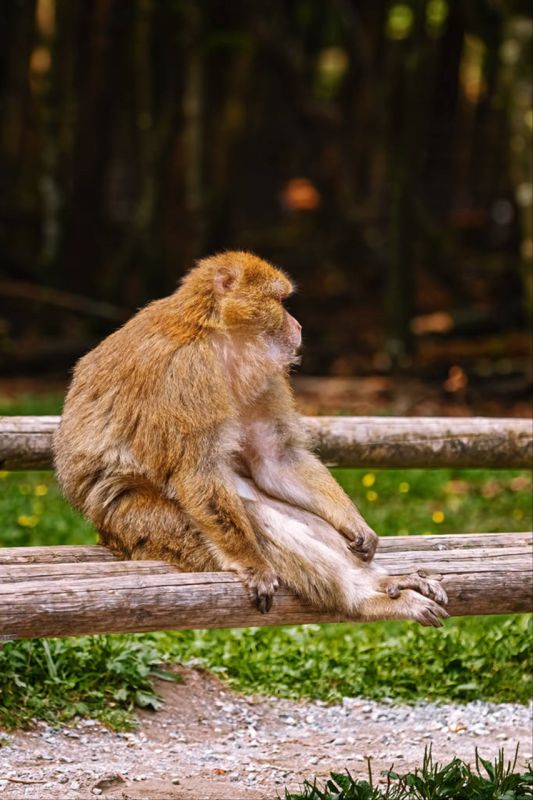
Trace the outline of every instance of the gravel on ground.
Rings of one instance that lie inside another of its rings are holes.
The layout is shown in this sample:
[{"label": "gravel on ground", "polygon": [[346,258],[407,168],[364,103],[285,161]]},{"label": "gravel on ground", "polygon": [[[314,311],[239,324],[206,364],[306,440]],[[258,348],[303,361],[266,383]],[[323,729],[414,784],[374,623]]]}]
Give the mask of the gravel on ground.
[{"label": "gravel on ground", "polygon": [[271,800],[284,795],[284,788],[297,789],[304,779],[325,778],[331,770],[349,770],[353,776],[366,776],[370,756],[374,778],[393,765],[399,773],[421,765],[424,749],[431,744],[434,757],[442,764],[457,755],[472,764],[476,746],[484,758],[493,759],[502,746],[509,758],[520,743],[519,768],[531,759],[531,706],[474,702],[464,705],[426,703],[414,706],[346,697],[341,705],[245,696],[232,691],[209,672],[180,667],[183,683],[158,682],[158,691],[166,700],[159,712],[140,711],[138,728],[131,732],[113,733],[94,720],[81,720],[72,726],[56,729],[38,722],[33,730],[0,734],[0,800],[92,800],[96,797],[135,800]]}]

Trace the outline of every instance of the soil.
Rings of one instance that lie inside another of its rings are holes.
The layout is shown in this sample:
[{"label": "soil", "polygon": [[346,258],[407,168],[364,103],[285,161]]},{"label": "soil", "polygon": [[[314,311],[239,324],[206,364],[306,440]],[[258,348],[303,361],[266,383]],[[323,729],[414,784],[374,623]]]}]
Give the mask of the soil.
[{"label": "soil", "polygon": [[232,691],[211,674],[192,668],[179,668],[183,683],[158,682],[158,691],[166,701],[158,712],[139,712],[139,727],[129,733],[114,733],[92,720],[81,720],[73,726],[55,730],[40,722],[33,730],[0,736],[0,797],[4,800],[92,800],[97,797],[125,800],[268,800],[283,796],[285,787],[296,790],[305,779],[325,778],[331,770],[345,771],[360,777],[368,775],[367,757],[371,758],[374,780],[393,764],[400,773],[421,765],[425,747],[431,744],[434,757],[442,764],[456,755],[472,763],[476,746],[483,757],[492,759],[502,745],[510,758],[520,742],[519,767],[531,759],[531,708],[515,705],[500,705],[477,702],[463,706],[426,704],[413,707],[349,697],[340,705],[245,696]]}]

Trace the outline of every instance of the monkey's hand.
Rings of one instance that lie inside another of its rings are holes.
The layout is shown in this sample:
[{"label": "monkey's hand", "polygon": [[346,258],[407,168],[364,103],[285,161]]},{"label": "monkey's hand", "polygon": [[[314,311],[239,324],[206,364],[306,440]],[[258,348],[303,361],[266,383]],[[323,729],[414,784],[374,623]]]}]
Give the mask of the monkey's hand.
[{"label": "monkey's hand", "polygon": [[276,574],[269,568],[246,567],[246,568],[236,570],[238,575],[250,591],[254,603],[262,614],[270,611],[272,607],[274,594],[279,587],[279,582]]},{"label": "monkey's hand", "polygon": [[350,522],[341,526],[340,532],[350,540],[348,546],[349,550],[364,562],[369,562],[373,559],[378,543],[379,539],[377,535],[365,522],[362,518],[358,517],[354,522]]}]

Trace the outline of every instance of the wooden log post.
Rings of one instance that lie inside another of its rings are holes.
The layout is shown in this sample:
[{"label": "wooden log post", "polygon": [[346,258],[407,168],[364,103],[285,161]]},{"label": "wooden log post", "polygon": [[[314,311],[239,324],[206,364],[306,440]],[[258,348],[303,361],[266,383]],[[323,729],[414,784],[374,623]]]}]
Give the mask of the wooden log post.
[{"label": "wooden log post", "polygon": [[[533,462],[533,429],[530,419],[467,418],[327,417],[305,417],[303,422],[316,444],[320,457],[329,466],[345,467],[434,468],[529,468]],[[0,470],[32,469],[49,469],[52,465],[52,436],[59,422],[59,417],[0,417]]]},{"label": "wooden log post", "polygon": [[[230,573],[181,573],[162,561],[120,561],[100,546],[80,547],[57,547],[0,549],[0,640],[25,637],[60,636],[112,632],[133,632],[175,629],[264,626],[341,621],[337,616],[318,612],[282,588],[277,592],[272,612],[262,616],[254,607],[240,581]],[[396,576],[420,570],[441,578],[450,599],[449,610],[452,615],[497,614],[531,611],[533,596],[532,567],[532,534],[528,533],[398,537],[382,537],[376,560]]]}]

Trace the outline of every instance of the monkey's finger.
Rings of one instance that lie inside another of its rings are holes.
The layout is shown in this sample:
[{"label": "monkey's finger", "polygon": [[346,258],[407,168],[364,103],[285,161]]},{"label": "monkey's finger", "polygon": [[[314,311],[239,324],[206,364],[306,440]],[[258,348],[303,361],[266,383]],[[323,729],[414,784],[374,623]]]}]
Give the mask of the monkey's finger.
[{"label": "monkey's finger", "polygon": [[408,576],[394,579],[389,578],[385,579],[385,584],[384,591],[392,598],[398,598],[400,595],[400,590],[407,589],[413,590],[424,596],[429,598],[440,604],[445,604],[449,601],[447,595],[444,589],[437,580],[428,580],[420,577],[416,574]]},{"label": "monkey's finger", "polygon": [[448,597],[445,591],[436,580],[431,580],[419,579],[418,584],[411,587],[423,595],[430,598],[439,604],[446,604],[448,601]]},{"label": "monkey's finger", "polygon": [[431,581],[430,584],[431,592],[431,596],[437,603],[442,604],[448,604],[448,595],[444,589],[439,583],[435,581]]},{"label": "monkey's finger", "polygon": [[355,541],[348,544],[348,549],[361,560],[366,561],[370,561],[373,557],[376,548],[369,544],[364,543],[363,545],[360,545]]}]

